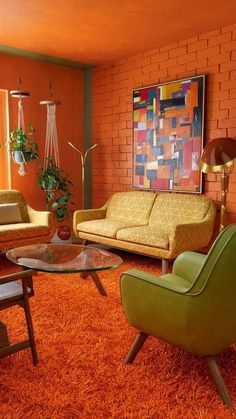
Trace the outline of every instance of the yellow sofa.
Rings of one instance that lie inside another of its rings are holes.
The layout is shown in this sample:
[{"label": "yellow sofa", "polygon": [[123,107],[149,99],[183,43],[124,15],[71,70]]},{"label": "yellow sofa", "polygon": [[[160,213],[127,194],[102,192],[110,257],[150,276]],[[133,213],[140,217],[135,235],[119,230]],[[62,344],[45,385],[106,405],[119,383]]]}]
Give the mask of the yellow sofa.
[{"label": "yellow sofa", "polygon": [[55,233],[56,225],[53,214],[48,211],[37,211],[31,208],[27,203],[22,193],[16,190],[0,190],[0,250],[4,251],[16,247],[36,243],[42,243],[50,241],[54,234]]},{"label": "yellow sofa", "polygon": [[162,272],[166,273],[168,266],[168,261],[174,259],[185,250],[198,250],[208,245],[212,235],[216,213],[214,202],[202,195],[195,195],[163,192],[158,194],[153,192],[139,191],[115,193],[103,207],[98,209],[81,210],[75,211],[73,218],[73,228],[75,236],[82,239],[104,244],[117,248],[162,259]]}]

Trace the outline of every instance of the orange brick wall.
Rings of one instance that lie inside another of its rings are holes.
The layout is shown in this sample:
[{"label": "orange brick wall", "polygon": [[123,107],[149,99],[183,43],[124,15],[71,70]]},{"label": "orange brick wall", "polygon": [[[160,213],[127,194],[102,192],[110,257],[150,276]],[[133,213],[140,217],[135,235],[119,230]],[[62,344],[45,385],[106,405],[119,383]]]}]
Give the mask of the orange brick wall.
[{"label": "orange brick wall", "polygon": [[[202,74],[206,74],[205,133],[204,139],[205,143],[213,138],[230,136],[236,137],[236,25],[224,27],[198,36],[138,55],[126,58],[107,66],[94,69],[92,82],[93,90],[93,124],[92,128],[93,142],[98,142],[99,146],[93,152],[93,165],[92,184],[93,208],[102,205],[115,191],[125,191],[131,189],[132,113],[132,90],[141,87]],[[220,189],[219,174],[210,173],[204,176],[203,182],[204,193],[215,201],[219,209],[220,197]],[[231,172],[227,205],[227,223],[236,221],[236,166]]]}]

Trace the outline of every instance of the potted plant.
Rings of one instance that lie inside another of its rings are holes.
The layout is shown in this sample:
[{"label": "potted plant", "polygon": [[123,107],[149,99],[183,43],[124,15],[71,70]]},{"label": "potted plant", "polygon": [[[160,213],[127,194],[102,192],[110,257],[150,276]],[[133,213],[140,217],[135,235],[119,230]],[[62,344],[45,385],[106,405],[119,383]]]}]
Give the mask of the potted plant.
[{"label": "potted plant", "polygon": [[46,169],[41,167],[41,171],[38,175],[38,186],[46,192],[46,200],[47,208],[53,211],[58,221],[63,221],[69,218],[69,205],[74,203],[70,202],[72,195],[68,188],[73,184],[68,178],[66,173],[55,164],[51,156],[48,156],[48,165]]},{"label": "potted plant", "polygon": [[33,136],[35,131],[31,124],[28,125],[29,128],[27,132],[22,128],[14,128],[10,133],[10,138],[7,143],[9,144],[10,151],[11,151],[14,162],[20,164],[29,162],[30,160],[39,159],[38,150],[38,146],[33,140]]}]

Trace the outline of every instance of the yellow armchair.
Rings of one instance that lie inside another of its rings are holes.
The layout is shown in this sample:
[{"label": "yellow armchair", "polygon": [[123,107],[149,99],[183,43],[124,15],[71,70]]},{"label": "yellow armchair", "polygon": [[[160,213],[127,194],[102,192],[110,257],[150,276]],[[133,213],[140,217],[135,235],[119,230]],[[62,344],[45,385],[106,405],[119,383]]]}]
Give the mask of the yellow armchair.
[{"label": "yellow armchair", "polygon": [[21,192],[14,190],[0,190],[0,250],[4,251],[9,249],[15,247],[37,243],[45,243],[51,240],[56,230],[56,223],[53,214],[48,211],[37,211],[29,206]]}]

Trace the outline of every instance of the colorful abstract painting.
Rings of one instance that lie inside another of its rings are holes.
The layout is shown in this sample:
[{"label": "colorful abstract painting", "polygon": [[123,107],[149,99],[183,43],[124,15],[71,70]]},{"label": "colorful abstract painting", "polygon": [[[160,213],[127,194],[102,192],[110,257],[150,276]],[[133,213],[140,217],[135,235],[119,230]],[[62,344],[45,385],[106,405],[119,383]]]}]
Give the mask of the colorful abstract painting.
[{"label": "colorful abstract painting", "polygon": [[133,187],[141,189],[180,191],[192,193],[200,193],[202,189],[202,179],[199,167],[199,161],[202,150],[205,76],[200,76],[138,89],[133,92]]}]

